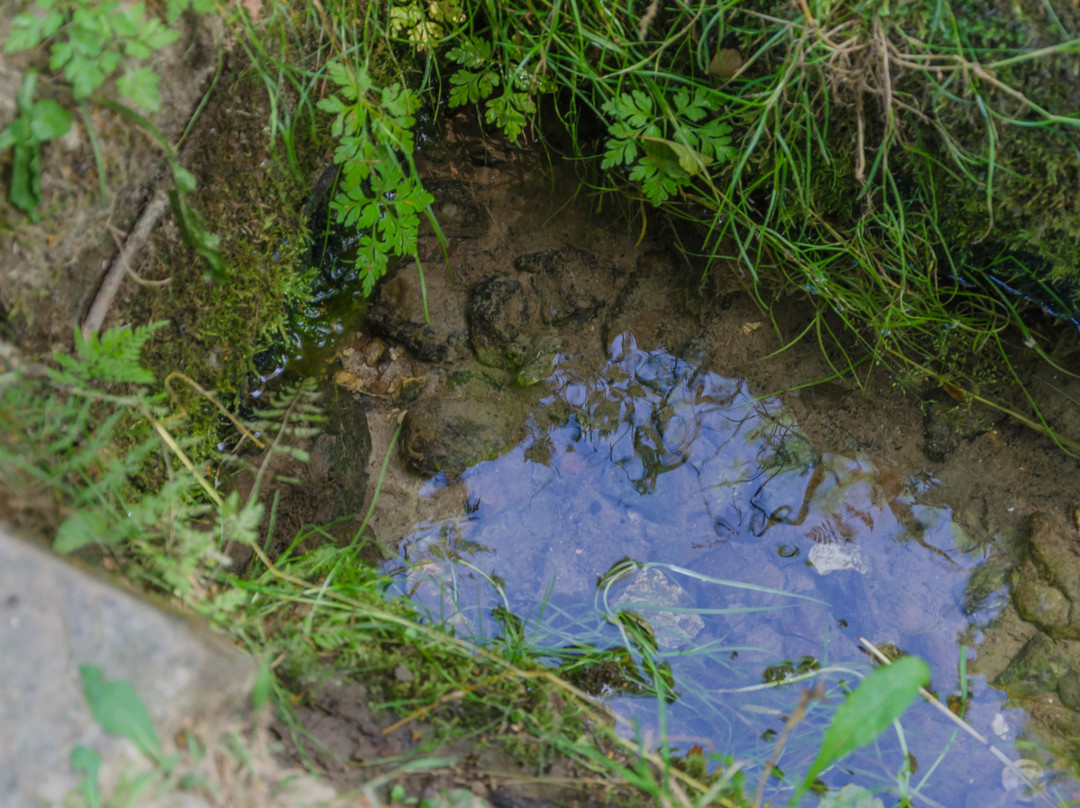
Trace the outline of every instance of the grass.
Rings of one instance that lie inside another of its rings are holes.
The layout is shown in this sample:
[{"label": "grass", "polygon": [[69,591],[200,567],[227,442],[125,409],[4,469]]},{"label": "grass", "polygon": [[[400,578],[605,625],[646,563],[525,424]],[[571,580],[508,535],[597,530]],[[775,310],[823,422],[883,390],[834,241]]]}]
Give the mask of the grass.
[{"label": "grass", "polygon": [[[384,48],[416,48],[416,30],[424,31],[423,79],[452,106],[474,101],[478,113],[512,139],[535,138],[531,123],[545,93],[571,136],[584,183],[598,201],[617,195],[643,228],[671,219],[689,223],[696,235],[682,246],[710,266],[734,265],[766,309],[792,291],[808,297],[819,313],[802,337],[816,339],[839,373],[860,385],[868,372],[883,365],[908,384],[945,383],[988,402],[1056,439],[1063,450],[1075,453],[1078,444],[1043,417],[1039,397],[1012,366],[1022,344],[1035,342],[1044,353],[1049,321],[1024,298],[1005,293],[995,277],[1024,285],[1037,300],[1050,301],[1060,317],[1074,311],[1077,263],[1071,253],[1080,219],[1066,198],[1039,224],[1031,216],[1033,165],[1048,197],[1071,193],[1055,179],[1077,171],[1075,98],[1059,88],[1052,94],[1038,74],[1065,68],[1080,44],[1058,25],[1044,28],[1015,21],[976,22],[942,2],[920,2],[894,9],[885,4],[651,3],[644,9],[576,3],[462,1],[441,6],[445,14],[434,20],[419,3],[408,3],[416,28],[384,27]],[[989,364],[1001,368],[1006,389],[994,390],[977,368]],[[737,55],[738,71],[718,77],[716,60],[725,53]],[[1027,94],[1049,94],[1056,104],[1041,106]]]}]

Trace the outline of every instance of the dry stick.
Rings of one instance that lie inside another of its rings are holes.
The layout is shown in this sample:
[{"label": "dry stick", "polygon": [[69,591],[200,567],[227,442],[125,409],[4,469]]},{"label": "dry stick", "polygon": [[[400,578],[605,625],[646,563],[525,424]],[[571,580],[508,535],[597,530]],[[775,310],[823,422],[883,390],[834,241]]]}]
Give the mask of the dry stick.
[{"label": "dry stick", "polygon": [[91,334],[99,332],[110,310],[130,262],[142,247],[167,207],[167,197],[164,191],[158,191],[146,206],[133,229],[105,275],[100,288],[82,324],[82,339],[88,339]]}]

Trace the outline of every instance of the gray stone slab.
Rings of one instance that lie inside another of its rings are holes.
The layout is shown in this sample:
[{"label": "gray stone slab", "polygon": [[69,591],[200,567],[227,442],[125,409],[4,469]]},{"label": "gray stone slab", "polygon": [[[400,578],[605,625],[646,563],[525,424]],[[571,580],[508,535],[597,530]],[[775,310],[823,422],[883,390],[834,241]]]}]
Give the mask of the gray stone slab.
[{"label": "gray stone slab", "polygon": [[235,718],[248,709],[256,667],[250,658],[194,620],[138,594],[123,589],[94,572],[0,530],[0,805],[10,808],[37,806],[58,800],[79,782],[68,765],[71,751],[79,743],[96,749],[108,765],[130,761],[134,755],[131,745],[105,735],[91,717],[82,694],[79,667],[87,663],[101,667],[107,680],[121,679],[130,683],[145,701],[160,738],[165,742],[185,727],[211,719]]}]

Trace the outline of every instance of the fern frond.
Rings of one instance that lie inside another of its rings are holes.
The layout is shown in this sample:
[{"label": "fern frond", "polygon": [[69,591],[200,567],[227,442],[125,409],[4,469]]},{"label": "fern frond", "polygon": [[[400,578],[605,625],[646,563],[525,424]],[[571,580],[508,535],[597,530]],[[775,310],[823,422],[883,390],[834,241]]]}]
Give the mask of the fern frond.
[{"label": "fern frond", "polygon": [[57,354],[54,358],[59,368],[47,371],[54,382],[66,385],[84,385],[95,381],[106,384],[114,383],[151,384],[155,378],[140,365],[140,355],[142,347],[157,330],[166,325],[165,320],[132,329],[125,328],[112,328],[100,335],[92,334],[86,339],[77,327],[74,332],[75,344],[75,355]]}]

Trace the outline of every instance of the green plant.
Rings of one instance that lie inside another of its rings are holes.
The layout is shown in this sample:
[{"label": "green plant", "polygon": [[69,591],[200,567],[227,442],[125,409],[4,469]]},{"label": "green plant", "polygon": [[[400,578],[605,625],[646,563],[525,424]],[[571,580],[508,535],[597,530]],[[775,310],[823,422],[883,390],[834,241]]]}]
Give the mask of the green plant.
[{"label": "green plant", "polygon": [[413,160],[414,137],[412,131],[420,101],[416,94],[396,81],[383,89],[375,86],[366,68],[335,61],[327,64],[327,75],[338,88],[336,93],[319,101],[318,108],[334,116],[330,134],[338,141],[333,160],[340,166],[339,184],[330,205],[340,225],[362,231],[354,261],[362,281],[364,294],[369,295],[377,281],[386,273],[390,255],[410,256],[417,260],[416,242],[420,213],[430,214],[428,207],[434,198],[421,186]]},{"label": "green plant", "polygon": [[[93,0],[36,0],[36,9],[23,12],[14,17],[5,49],[7,53],[34,50],[49,40],[50,70],[61,71],[70,84],[76,100],[86,99],[122,69],[115,86],[121,97],[151,112],[160,108],[159,75],[153,70],[139,63],[177,39],[179,32],[169,28],[158,18],[147,15],[144,1],[128,4],[113,0],[98,3]],[[177,11],[183,4],[170,2],[171,11]],[[206,0],[196,0],[199,7],[207,6]]]},{"label": "green plant", "polygon": [[693,178],[713,170],[718,165],[732,160],[735,152],[731,145],[731,126],[711,114],[721,103],[720,93],[698,86],[691,90],[683,86],[670,96],[670,103],[661,88],[654,88],[650,94],[643,89],[620,93],[601,106],[610,118],[608,140],[601,165],[602,170],[632,165],[628,179],[640,183],[646,198],[655,206],[661,205],[690,185]]},{"label": "green plant", "polygon": [[902,715],[919,690],[930,683],[930,669],[926,662],[916,657],[905,656],[870,673],[837,709],[821,742],[821,747],[817,757],[788,804],[794,806],[821,773],[855,749],[870,744]]},{"label": "green plant", "polygon": [[[264,505],[254,496],[243,502],[235,491],[221,495],[188,455],[193,442],[180,434],[186,424],[182,416],[169,410],[166,396],[138,360],[144,344],[164,322],[133,329],[114,329],[85,339],[75,330],[75,355],[57,354],[54,366],[29,374],[13,372],[0,384],[0,420],[5,436],[0,442],[0,482],[18,498],[35,489],[50,500],[58,517],[48,530],[56,551],[69,554],[93,544],[137,564],[138,574],[182,600],[202,594],[205,583],[227,560],[221,553],[226,540],[252,544],[258,540]],[[310,434],[320,417],[312,382],[276,393],[254,421],[268,444],[267,458],[282,451],[304,460],[294,443]],[[265,463],[256,476],[259,482],[265,477]],[[251,437],[251,431],[230,416]],[[223,463],[238,461],[225,455]]]},{"label": "green plant", "polygon": [[40,144],[63,135],[69,131],[71,124],[71,115],[52,99],[34,100],[37,72],[31,69],[26,74],[18,96],[19,116],[0,135],[0,151],[13,147],[14,155],[9,197],[15,206],[29,214],[31,221],[37,221],[40,217],[36,210],[42,200],[40,178]]}]

